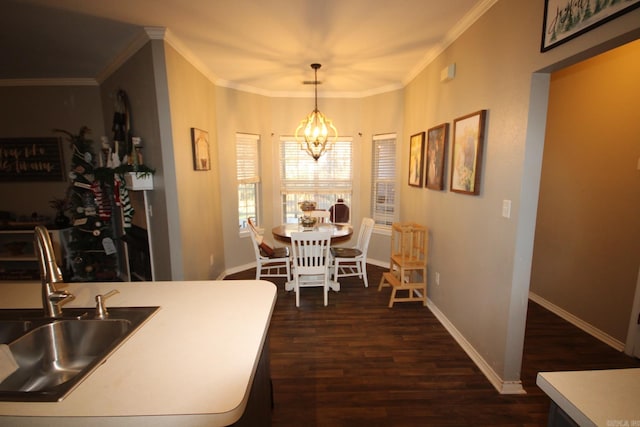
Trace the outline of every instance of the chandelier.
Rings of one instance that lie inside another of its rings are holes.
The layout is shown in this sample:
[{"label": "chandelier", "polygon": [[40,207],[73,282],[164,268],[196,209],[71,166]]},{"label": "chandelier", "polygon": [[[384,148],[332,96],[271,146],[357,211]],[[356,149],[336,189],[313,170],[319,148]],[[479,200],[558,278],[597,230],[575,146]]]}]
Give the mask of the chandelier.
[{"label": "chandelier", "polygon": [[315,108],[305,119],[301,121],[295,132],[295,138],[301,144],[301,149],[305,151],[317,161],[326,151],[330,150],[333,142],[337,137],[337,131],[331,120],[318,110],[317,101],[317,88],[318,84],[317,75],[317,71],[322,65],[314,62],[311,66],[315,73],[314,85],[315,91]]}]

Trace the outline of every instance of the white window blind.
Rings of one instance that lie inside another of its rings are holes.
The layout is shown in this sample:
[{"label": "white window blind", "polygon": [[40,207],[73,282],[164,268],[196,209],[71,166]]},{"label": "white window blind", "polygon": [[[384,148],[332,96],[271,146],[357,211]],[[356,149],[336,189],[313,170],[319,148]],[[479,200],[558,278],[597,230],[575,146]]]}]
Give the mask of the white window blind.
[{"label": "white window blind", "polygon": [[372,145],[373,149],[372,158],[372,205],[371,209],[373,218],[376,224],[386,226],[390,226],[393,222],[395,218],[395,198],[396,176],[396,134],[387,134],[374,136]]},{"label": "white window blind", "polygon": [[307,153],[300,148],[300,144],[291,138],[282,138],[280,145],[280,163],[281,191],[283,207],[283,221],[288,222],[295,222],[300,213],[298,203],[305,200],[316,201],[318,209],[328,209],[339,197],[349,204],[351,200],[353,174],[352,145],[351,138],[342,138],[334,143],[332,148],[324,154],[316,161]]},{"label": "white window blind", "polygon": [[257,135],[245,134],[238,133],[236,136],[236,151],[237,173],[237,178],[238,182],[243,184],[260,182],[258,146],[259,136]]},{"label": "white window blind", "polygon": [[259,187],[260,179],[259,156],[259,136],[250,134],[236,133],[236,162],[238,197],[238,220],[240,229],[245,229],[248,224],[248,218],[255,218],[256,223],[259,224],[260,220],[258,216],[259,206]]}]

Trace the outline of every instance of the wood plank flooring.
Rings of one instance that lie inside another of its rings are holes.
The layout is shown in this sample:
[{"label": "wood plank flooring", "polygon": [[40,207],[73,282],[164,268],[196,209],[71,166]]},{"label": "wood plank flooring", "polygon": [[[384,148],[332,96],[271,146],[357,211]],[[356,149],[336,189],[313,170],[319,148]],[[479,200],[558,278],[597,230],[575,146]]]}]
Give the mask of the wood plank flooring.
[{"label": "wood plank flooring", "polygon": [[[640,362],[609,347],[534,303],[529,303],[522,372],[522,379],[527,395],[500,395],[429,310],[420,303],[403,303],[387,309],[390,288],[376,291],[383,269],[369,264],[369,289],[356,278],[343,279],[340,293],[329,292],[329,306],[324,307],[321,288],[302,289],[300,309],[295,307],[295,294],[283,290],[283,280],[274,280],[278,285],[278,297],[270,328],[271,373],[274,392],[273,426],[332,426],[546,426],[549,399],[534,383],[538,371],[640,367]],[[254,279],[255,269],[227,276],[227,279]]]}]

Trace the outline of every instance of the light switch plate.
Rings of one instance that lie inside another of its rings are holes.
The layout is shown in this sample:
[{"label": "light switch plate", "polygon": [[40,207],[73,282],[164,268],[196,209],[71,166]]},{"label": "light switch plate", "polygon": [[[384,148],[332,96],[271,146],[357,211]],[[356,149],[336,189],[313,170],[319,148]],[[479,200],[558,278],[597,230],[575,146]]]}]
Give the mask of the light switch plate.
[{"label": "light switch plate", "polygon": [[502,216],[505,218],[510,218],[511,210],[511,200],[503,200],[502,209]]}]

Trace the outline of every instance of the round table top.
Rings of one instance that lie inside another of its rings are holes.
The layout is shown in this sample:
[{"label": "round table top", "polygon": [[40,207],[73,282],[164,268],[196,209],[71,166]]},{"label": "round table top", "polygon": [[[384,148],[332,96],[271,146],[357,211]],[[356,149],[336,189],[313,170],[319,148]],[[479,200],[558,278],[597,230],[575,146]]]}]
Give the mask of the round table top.
[{"label": "round table top", "polygon": [[[351,225],[343,223],[320,223],[312,231],[332,231],[331,240],[332,243],[347,240],[350,238],[353,232],[353,228]],[[300,224],[283,224],[273,228],[272,233],[275,239],[286,243],[290,243],[291,235],[292,232],[297,232],[309,230],[310,229],[304,229]]]}]

